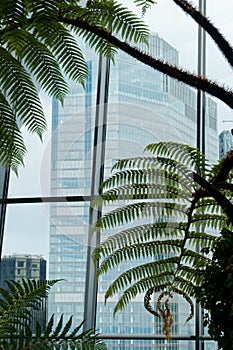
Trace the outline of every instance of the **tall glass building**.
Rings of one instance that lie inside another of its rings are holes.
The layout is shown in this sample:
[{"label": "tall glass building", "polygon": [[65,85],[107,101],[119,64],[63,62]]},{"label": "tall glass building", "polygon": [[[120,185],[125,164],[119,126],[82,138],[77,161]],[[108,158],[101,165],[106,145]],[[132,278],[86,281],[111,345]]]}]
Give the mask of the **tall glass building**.
[{"label": "tall glass building", "polygon": [[[75,324],[92,317],[91,325],[96,323],[96,328],[102,335],[109,335],[107,342],[109,349],[136,349],[147,350],[151,349],[194,350],[196,345],[189,338],[194,336],[196,330],[194,320],[184,325],[188,312],[186,305],[175,298],[173,303],[174,325],[172,329],[173,341],[166,345],[166,340],[158,338],[162,333],[162,324],[143,308],[143,298],[137,298],[125,310],[113,318],[113,310],[116,299],[104,304],[104,293],[111,281],[121,270],[115,270],[100,278],[97,286],[95,272],[89,258],[92,250],[103,237],[94,237],[89,235],[91,227],[98,214],[89,210],[91,198],[96,195],[101,178],[108,176],[115,161],[120,158],[141,155],[145,146],[153,142],[174,140],[196,146],[197,122],[197,97],[196,91],[142,64],[122,53],[117,54],[114,65],[104,59],[100,59],[88,50],[86,50],[89,72],[85,92],[76,85],[70,85],[70,94],[65,100],[63,109],[54,99],[52,115],[51,168],[51,196],[66,198],[60,203],[50,205],[49,279],[64,279],[50,293],[49,313],[55,313],[58,319],[62,313],[67,316],[75,315]],[[213,161],[218,157],[217,138],[217,104],[210,98],[206,96],[206,113],[205,117],[206,133],[206,146],[209,159]],[[179,64],[178,51],[159,36],[155,34],[150,36],[149,54],[175,65]],[[145,339],[149,335],[159,335],[156,340]],[[205,350],[214,349],[213,345],[206,343]],[[95,293],[97,287],[97,308],[95,302]],[[175,340],[182,335],[184,340]],[[142,47],[142,51],[147,51],[148,47]]]},{"label": "tall glass building", "polygon": [[219,159],[223,158],[226,154],[228,151],[232,150],[233,146],[233,136],[232,131],[228,130],[223,130],[219,135]]}]

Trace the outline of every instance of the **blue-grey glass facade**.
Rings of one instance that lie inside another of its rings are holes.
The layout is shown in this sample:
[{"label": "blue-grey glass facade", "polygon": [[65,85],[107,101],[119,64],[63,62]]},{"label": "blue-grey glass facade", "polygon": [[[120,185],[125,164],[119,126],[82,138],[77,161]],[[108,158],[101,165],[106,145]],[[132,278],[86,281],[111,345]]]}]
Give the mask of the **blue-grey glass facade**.
[{"label": "blue-grey glass facade", "polygon": [[228,151],[233,149],[233,135],[231,131],[229,130],[223,130],[219,135],[219,159],[223,158],[226,154]]},{"label": "blue-grey glass facade", "polygon": [[[52,290],[49,301],[49,313],[55,313],[58,319],[62,313],[67,316],[74,315],[75,324],[82,321],[84,310],[88,232],[89,232],[89,210],[91,190],[93,182],[92,162],[95,127],[98,69],[98,59],[87,50],[89,73],[85,93],[81,88],[71,84],[70,95],[66,98],[64,108],[53,102],[52,124],[53,128],[51,154],[51,196],[83,196],[79,201],[50,205],[50,242],[49,279],[65,279]],[[173,140],[196,145],[197,121],[196,93],[193,89],[141,64],[125,54],[119,53],[110,68],[110,78],[108,94],[107,125],[104,163],[100,164],[94,176],[99,176],[100,168],[104,167],[104,175],[108,176],[116,159],[142,154],[145,146],[151,142]],[[110,282],[121,270],[115,270],[111,273],[101,277],[98,284],[96,319],[96,328],[100,333],[114,335],[162,335],[162,324],[143,308],[143,298],[138,298],[130,304],[127,309],[113,318],[114,299],[104,305],[104,293]],[[207,96],[206,123],[206,133],[208,156],[210,160],[217,160],[217,112],[216,103]],[[195,332],[194,320],[184,325],[188,312],[187,306],[175,298],[173,305],[174,320],[173,335],[193,336]],[[150,36],[149,54],[177,65],[179,64],[178,51],[157,35]],[[119,340],[108,340],[109,349],[155,349],[167,349],[164,340]],[[182,343],[174,340],[168,347],[173,350],[183,349],[194,350],[194,343],[186,341]],[[143,46],[144,51],[149,49]]]},{"label": "blue-grey glass facade", "polygon": [[[5,281],[14,281],[18,283],[22,283],[22,279],[46,280],[46,261],[43,257],[34,255],[16,254],[11,255],[2,257],[0,263],[0,287],[7,288],[7,285]],[[30,322],[33,332],[36,332],[36,322],[39,322],[41,326],[43,331],[45,330],[47,321],[47,298],[42,298],[40,304],[38,304],[36,308],[32,308],[31,312],[32,316]]]}]

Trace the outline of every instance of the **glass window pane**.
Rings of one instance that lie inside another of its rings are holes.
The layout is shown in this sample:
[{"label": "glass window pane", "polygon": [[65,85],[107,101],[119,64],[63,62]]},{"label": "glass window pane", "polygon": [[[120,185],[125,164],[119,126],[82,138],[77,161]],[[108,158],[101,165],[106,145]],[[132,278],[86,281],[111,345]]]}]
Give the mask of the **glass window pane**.
[{"label": "glass window pane", "polygon": [[217,350],[218,348],[217,343],[213,341],[205,341],[204,344],[204,350]]},{"label": "glass window pane", "polygon": [[51,100],[42,96],[48,121],[48,132],[45,133],[43,143],[34,135],[29,134],[23,130],[28,151],[25,160],[25,168],[20,168],[18,177],[13,173],[11,174],[9,190],[9,197],[42,196],[57,196],[90,195],[90,183],[92,159],[92,148],[94,133],[94,122],[96,106],[97,74],[97,70],[98,56],[89,50],[89,55],[87,63],[89,70],[89,75],[86,82],[86,87],[85,91],[78,83],[69,83],[69,94],[66,96],[63,107],[57,100]]},{"label": "glass window pane", "polygon": [[[86,271],[87,236],[89,225],[88,212],[89,214],[89,203],[64,202],[50,205],[46,204],[26,204],[8,205],[7,210],[3,249],[3,257],[10,256],[36,256],[43,257],[47,263],[47,279],[61,279],[61,281],[54,286],[49,294],[48,305],[48,316],[55,312],[55,321],[64,313],[65,320],[74,314],[74,326],[83,321],[84,301],[84,290]],[[17,265],[17,277],[29,277],[22,275],[21,265]],[[31,268],[35,270],[35,266]]]}]

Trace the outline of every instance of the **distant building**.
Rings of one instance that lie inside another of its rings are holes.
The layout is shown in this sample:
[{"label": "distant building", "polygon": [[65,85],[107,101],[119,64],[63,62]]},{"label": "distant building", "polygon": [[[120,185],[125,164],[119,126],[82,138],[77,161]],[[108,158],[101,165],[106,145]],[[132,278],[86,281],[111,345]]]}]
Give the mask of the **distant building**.
[{"label": "distant building", "polygon": [[[0,287],[6,288],[7,286],[5,282],[7,280],[12,280],[16,282],[21,283],[23,278],[25,279],[42,280],[46,280],[46,260],[40,256],[33,255],[13,254],[15,255],[3,256],[0,263]],[[40,308],[34,309],[32,311],[33,316],[32,319],[32,326],[34,332],[35,330],[36,320],[41,324],[42,329],[45,329],[46,324],[47,312],[47,300],[43,300]]]},{"label": "distant building", "polygon": [[0,285],[4,287],[4,280],[13,280],[17,282],[21,282],[22,278],[29,279],[41,280],[46,280],[46,260],[39,256],[35,255],[23,255],[16,254],[12,255],[3,257],[0,264]]},{"label": "distant building", "polygon": [[220,159],[226,155],[226,151],[227,152],[232,149],[233,149],[233,136],[231,131],[229,130],[223,130],[219,135],[219,159]]}]

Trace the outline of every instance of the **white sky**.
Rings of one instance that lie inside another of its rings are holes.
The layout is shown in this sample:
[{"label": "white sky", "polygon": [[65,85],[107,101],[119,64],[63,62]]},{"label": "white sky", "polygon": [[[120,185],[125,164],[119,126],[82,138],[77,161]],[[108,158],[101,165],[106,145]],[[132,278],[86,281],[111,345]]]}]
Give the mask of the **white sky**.
[{"label": "white sky", "polygon": [[[12,205],[8,207],[7,213],[4,249],[4,254],[11,254],[15,252],[41,254],[47,255],[48,245],[48,234],[49,220],[47,208],[40,205]],[[146,22],[150,25],[151,30],[157,33],[173,46],[180,52],[180,62],[183,67],[196,72],[197,62],[197,27],[193,20],[183,13],[181,9],[170,0],[158,0],[156,5],[147,14],[145,18]],[[10,196],[41,196],[40,179],[41,164],[40,161],[43,156],[45,148],[50,137],[50,129],[45,136],[45,141],[42,145],[36,138],[36,136],[26,134],[26,143],[28,146],[28,154],[25,161],[26,166],[20,171],[18,180],[13,174],[11,177]],[[233,0],[207,0],[207,15],[229,41],[233,44]],[[233,76],[228,64],[207,34],[207,73],[208,77],[214,80],[225,84],[229,86],[233,86]],[[218,126],[219,132],[224,129],[231,129],[233,126],[233,115],[232,110],[219,101]],[[49,99],[43,95],[43,102],[49,120],[51,114],[51,107]],[[223,123],[223,120],[232,120],[232,123]],[[132,0],[124,2],[132,5]],[[49,170],[46,174],[49,182]],[[197,0],[193,3],[198,4]],[[45,196],[49,193],[43,193]]]}]

